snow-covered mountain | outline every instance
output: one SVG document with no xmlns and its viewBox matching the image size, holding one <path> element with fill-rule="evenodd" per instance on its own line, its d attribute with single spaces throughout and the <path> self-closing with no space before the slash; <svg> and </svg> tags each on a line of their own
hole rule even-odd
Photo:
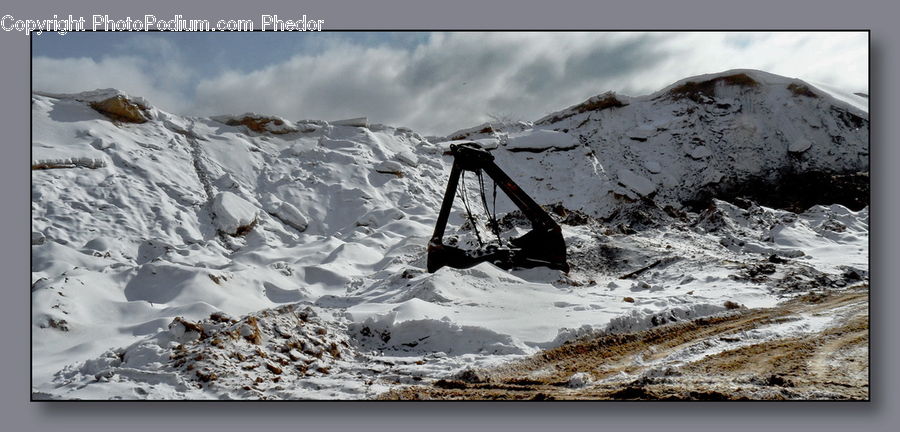
<svg viewBox="0 0 900 432">
<path fill-rule="evenodd" d="M 851 175 L 868 171 L 868 123 L 867 98 L 840 95 L 851 104 L 802 81 L 753 70 L 732 70 L 720 73 L 687 78 L 648 96 L 632 97 L 605 92 L 582 103 L 548 115 L 531 124 L 488 124 L 450 134 L 451 138 L 495 140 L 508 152 L 499 152 L 501 165 L 515 167 L 523 177 L 540 177 L 527 190 L 539 190 L 546 202 L 557 202 L 601 216 L 609 216 L 624 201 L 650 198 L 659 205 L 679 207 L 718 196 L 744 195 L 775 204 L 779 200 L 766 190 L 748 190 L 747 186 L 770 187 L 803 181 L 809 188 L 802 193 L 809 197 L 824 195 L 813 203 L 845 201 L 841 194 L 846 187 L 823 175 Z M 540 157 L 523 157 L 518 151 L 544 152 Z M 839 190 L 813 190 L 822 181 Z M 591 175 L 573 177 L 571 171 Z M 867 203 L 858 201 L 854 207 L 860 208 Z"/>
<path fill-rule="evenodd" d="M 109 90 L 64 95 L 35 92 L 32 97 L 32 269 L 33 390 L 38 397 L 83 398 L 366 398 L 400 384 L 446 375 L 469 365 L 491 364 L 551 346 L 591 329 L 619 331 L 723 311 L 732 305 L 767 306 L 796 293 L 868 278 L 868 117 L 865 98 L 833 94 L 801 81 L 746 69 L 685 79 L 651 95 L 635 97 L 606 93 L 533 122 L 480 125 L 442 138 L 424 138 L 413 131 L 354 119 L 345 121 L 292 120 L 258 114 L 193 119 L 155 109 L 148 101 Z M 472 139 L 491 149 L 499 165 L 541 204 L 551 205 L 562 222 L 573 270 L 568 274 L 541 269 L 504 272 L 489 264 L 425 274 L 425 245 L 431 234 L 452 160 L 444 154 L 450 143 Z M 449 223 L 461 243 L 473 243 L 459 203 Z M 517 220 L 512 204 L 498 196 L 497 209 L 508 223 Z M 510 223 L 504 236 L 523 232 Z M 469 196 L 476 196 L 477 186 L 469 180 Z M 621 277 L 647 266 L 653 270 Z"/>
</svg>

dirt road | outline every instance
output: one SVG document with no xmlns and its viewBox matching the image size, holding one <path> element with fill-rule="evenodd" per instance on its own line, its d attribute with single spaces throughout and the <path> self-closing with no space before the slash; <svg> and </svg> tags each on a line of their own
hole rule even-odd
<svg viewBox="0 0 900 432">
<path fill-rule="evenodd" d="M 722 315 L 662 326 L 636 333 L 587 337 L 538 354 L 525 360 L 489 370 L 469 370 L 450 379 L 439 380 L 425 386 L 406 387 L 381 395 L 382 399 L 571 399 L 726 400 L 838 399 L 867 400 L 869 396 L 868 333 L 868 285 L 860 285 L 844 290 L 801 296 L 769 309 L 737 309 Z"/>
</svg>

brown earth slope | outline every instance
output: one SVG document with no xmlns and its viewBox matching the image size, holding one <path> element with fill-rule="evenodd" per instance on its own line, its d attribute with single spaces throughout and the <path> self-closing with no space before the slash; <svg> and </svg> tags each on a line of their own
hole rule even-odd
<svg viewBox="0 0 900 432">
<path fill-rule="evenodd" d="M 697 400 L 868 399 L 868 285 L 861 285 L 850 289 L 802 296 L 769 309 L 739 309 L 726 314 L 663 326 L 635 333 L 587 337 L 538 354 L 525 360 L 489 370 L 466 371 L 450 379 L 439 380 L 428 385 L 402 388 L 380 395 L 384 399 L 586 399 Z"/>
</svg>

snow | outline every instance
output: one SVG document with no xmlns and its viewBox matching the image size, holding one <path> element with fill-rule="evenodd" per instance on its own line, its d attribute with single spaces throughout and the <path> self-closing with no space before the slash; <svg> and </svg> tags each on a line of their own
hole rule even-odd
<svg viewBox="0 0 900 432">
<path fill-rule="evenodd" d="M 255 206 L 231 192 L 226 191 L 220 193 L 214 198 L 212 206 L 216 224 L 221 231 L 233 235 L 237 233 L 240 228 L 249 226 L 255 222 L 258 214 L 258 210 Z"/>
<path fill-rule="evenodd" d="M 810 148 L 813 144 L 809 140 L 803 139 L 797 139 L 791 143 L 788 150 L 792 153 L 800 153 L 804 152 Z"/>
<path fill-rule="evenodd" d="M 810 82 L 810 84 L 817 88 L 827 91 L 830 97 L 832 97 L 848 104 L 861 111 L 868 112 L 869 108 L 869 100 L 867 97 L 863 97 L 855 93 L 834 87 L 826 83 L 815 81 Z"/>
<path fill-rule="evenodd" d="M 89 103 L 92 102 L 101 102 L 108 99 L 116 97 L 122 97 L 137 104 L 150 107 L 150 103 L 142 97 L 138 96 L 132 96 L 115 88 L 108 88 L 104 89 L 99 89 L 72 94 L 44 92 L 38 91 L 34 92 L 35 95 L 45 96 L 50 98 L 59 99 L 66 99 Z"/>
<path fill-rule="evenodd" d="M 582 388 L 587 386 L 591 384 L 593 380 L 589 374 L 583 372 L 579 372 L 572 375 L 567 381 L 567 386 L 570 388 Z"/>
<path fill-rule="evenodd" d="M 375 171 L 380 173 L 395 174 L 401 174 L 403 171 L 403 166 L 399 162 L 393 161 L 383 161 L 374 166 Z"/>
<path fill-rule="evenodd" d="M 335 121 L 329 123 L 335 126 L 347 126 L 364 127 L 368 127 L 368 119 L 365 117 L 361 117 L 357 118 L 354 118 Z"/>
<path fill-rule="evenodd" d="M 300 231 L 305 231 L 309 224 L 308 220 L 298 208 L 291 204 L 283 201 L 274 211 L 274 213 L 283 223 Z"/>
<path fill-rule="evenodd" d="M 454 144 L 458 144 L 474 142 L 481 146 L 483 148 L 487 150 L 494 150 L 501 146 L 501 142 L 499 139 L 491 137 L 493 138 L 489 138 L 469 139 L 459 140 L 441 141 L 440 144 L 442 147 L 449 151 L 449 147 Z"/>
<path fill-rule="evenodd" d="M 656 128 L 651 124 L 646 124 L 638 126 L 639 127 L 628 132 L 627 135 L 631 139 L 639 141 L 645 141 L 649 138 L 655 135 L 657 132 Z"/>
<path fill-rule="evenodd" d="M 618 181 L 624 186 L 636 192 L 642 196 L 650 196 L 656 189 L 656 185 L 651 180 L 639 175 L 628 169 L 620 169 L 618 172 Z"/>
<path fill-rule="evenodd" d="M 277 116 L 265 115 L 252 112 L 248 112 L 241 115 L 224 115 L 214 116 L 209 119 L 232 126 L 258 124 L 261 129 L 255 132 L 269 132 L 277 134 L 284 134 L 298 131 L 299 127 L 292 122 Z"/>
<path fill-rule="evenodd" d="M 662 168 L 659 162 L 653 160 L 649 160 L 644 163 L 644 167 L 651 173 L 656 174 L 662 172 Z"/>
<path fill-rule="evenodd" d="M 537 151 L 550 149 L 565 150 L 574 148 L 577 144 L 575 138 L 568 134 L 551 130 L 541 129 L 536 129 L 526 132 L 511 134 L 506 145 L 506 150 L 520 150 Z"/>
<path fill-rule="evenodd" d="M 848 126 L 830 107 L 867 119 L 868 114 L 824 92 L 819 100 L 796 99 L 784 86 L 796 81 L 748 70 L 762 85 L 750 91 L 723 87 L 708 106 L 663 97 L 666 91 L 635 98 L 616 96 L 627 103 L 597 112 L 572 111 L 559 121 L 494 123 L 460 131 L 449 139 L 426 139 L 407 129 L 353 122 L 288 121 L 259 133 L 222 123 L 256 114 L 210 118 L 180 117 L 149 106 L 150 122 L 118 126 L 86 104 L 119 92 L 103 91 L 69 95 L 33 94 L 33 161 L 65 162 L 75 166 L 32 171 L 32 389 L 57 398 L 329 398 L 370 398 L 393 387 L 448 377 L 464 370 L 511 361 L 591 332 L 628 332 L 711 314 L 728 313 L 726 301 L 753 308 L 772 306 L 789 296 L 868 279 L 868 212 L 825 203 L 798 214 L 757 206 L 743 209 L 719 200 L 702 214 L 688 213 L 683 222 L 664 213 L 665 205 L 677 209 L 701 187 L 783 168 L 867 171 L 868 129 Z M 568 274 L 543 268 L 504 271 L 486 262 L 464 270 L 445 267 L 432 274 L 425 272 L 425 247 L 435 225 L 452 159 L 443 155 L 450 143 L 473 140 L 492 150 L 497 164 L 539 204 L 558 204 L 591 217 L 587 224 L 561 224 L 573 270 Z M 468 248 L 476 243 L 472 231 L 462 228 L 464 209 L 455 201 L 446 233 Z M 180 346 L 206 359 L 176 364 Z M 516 207 L 499 193 L 496 211 L 501 218 Z M 633 208 L 650 221 L 644 229 L 626 217 Z M 572 387 L 591 386 L 590 376 L 571 376 Z M 789 154 L 801 138 L 810 143 L 799 158 Z M 477 181 L 467 178 L 468 197 L 477 197 Z M 647 265 L 652 268 L 629 278 L 624 276 Z M 241 353 L 245 360 L 227 356 L 228 350 Z M 333 341 L 340 356 L 326 353 Z M 522 228 L 504 229 L 504 239 Z"/>
<path fill-rule="evenodd" d="M 415 154 L 408 150 L 404 150 L 396 154 L 397 160 L 411 167 L 415 167 L 418 165 L 419 161 L 418 157 Z"/>
<path fill-rule="evenodd" d="M 424 352 L 441 353 L 455 355 L 473 353 L 490 355 L 521 354 L 532 351 L 509 335 L 503 335 L 480 326 L 468 326 L 455 323 L 447 316 L 437 319 L 409 319 L 397 322 L 397 311 L 388 314 L 371 317 L 360 323 L 351 325 L 350 330 L 360 342 L 363 347 L 396 355 L 404 353 L 420 354 Z"/>
<path fill-rule="evenodd" d="M 687 154 L 694 159 L 698 159 L 699 160 L 704 159 L 709 157 L 713 154 L 711 150 L 707 147 L 702 145 L 700 146 L 691 147 L 687 149 Z"/>
</svg>

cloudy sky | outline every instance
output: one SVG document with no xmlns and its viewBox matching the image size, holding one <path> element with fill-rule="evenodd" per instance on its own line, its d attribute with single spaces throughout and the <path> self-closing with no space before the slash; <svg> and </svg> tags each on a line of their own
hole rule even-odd
<svg viewBox="0 0 900 432">
<path fill-rule="evenodd" d="M 297 119 L 337 119 L 366 116 L 373 122 L 410 127 L 424 134 L 445 134 L 498 117 L 530 121 L 608 90 L 634 96 L 651 93 L 684 77 L 736 68 L 760 69 L 853 92 L 868 92 L 868 35 L 863 32 L 717 33 L 571 32 L 411 33 L 361 32 L 287 33 L 110 33 L 47 33 L 32 36 L 33 90 L 71 92 L 112 87 L 143 97 L 161 109 L 186 115 L 238 114 L 249 111 Z"/>
</svg>

